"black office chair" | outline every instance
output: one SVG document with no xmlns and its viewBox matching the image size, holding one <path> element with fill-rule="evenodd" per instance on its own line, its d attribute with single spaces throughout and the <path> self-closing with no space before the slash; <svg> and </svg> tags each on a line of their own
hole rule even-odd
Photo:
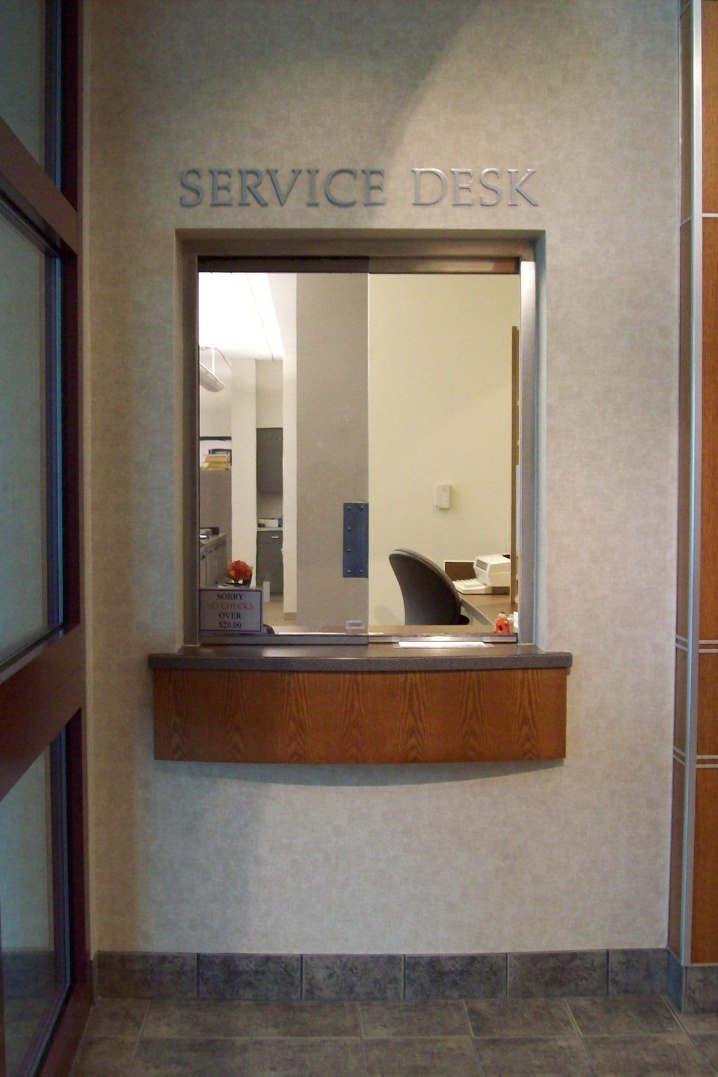
<svg viewBox="0 0 718 1077">
<path fill-rule="evenodd" d="M 388 556 L 401 590 L 405 611 L 405 625 L 449 625 L 469 623 L 469 618 L 461 613 L 461 602 L 460 597 L 448 575 L 432 561 L 416 552 L 405 549 L 396 549 Z"/>
</svg>

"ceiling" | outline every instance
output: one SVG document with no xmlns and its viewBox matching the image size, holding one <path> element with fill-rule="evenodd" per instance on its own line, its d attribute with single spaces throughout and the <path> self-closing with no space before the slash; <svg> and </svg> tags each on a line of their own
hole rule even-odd
<svg viewBox="0 0 718 1077">
<path fill-rule="evenodd" d="M 233 364 L 241 359 L 279 361 L 285 358 L 285 339 L 290 343 L 294 339 L 293 311 L 290 304 L 279 303 L 279 315 L 267 273 L 227 273 L 208 272 L 199 274 L 199 333 L 200 361 L 226 384 L 231 378 Z M 285 326 L 279 325 L 281 316 Z"/>
</svg>

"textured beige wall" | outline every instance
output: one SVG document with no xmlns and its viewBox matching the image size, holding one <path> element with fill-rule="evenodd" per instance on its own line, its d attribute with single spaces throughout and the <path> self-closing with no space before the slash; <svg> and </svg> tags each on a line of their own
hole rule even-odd
<svg viewBox="0 0 718 1077">
<path fill-rule="evenodd" d="M 373 624 L 402 624 L 405 613 L 400 589 L 387 558 L 395 547 L 414 548 L 441 565 L 445 559 L 472 559 L 478 554 L 511 550 L 511 418 L 512 326 L 520 323 L 519 276 L 475 274 L 417 275 L 371 275 L 369 285 L 369 478 L 370 530 L 369 621 Z M 448 482 L 452 487 L 450 509 L 435 507 L 435 484 Z"/>
<path fill-rule="evenodd" d="M 665 943 L 671 735 L 676 403 L 677 46 L 675 0 L 515 0 L 511 4 L 398 0 L 299 2 L 90 0 L 88 183 L 88 490 L 91 627 L 93 944 L 101 949 L 422 952 L 661 946 Z M 545 291 L 543 296 L 539 588 L 543 644 L 575 652 L 569 688 L 568 757 L 564 765 L 373 768 L 256 768 L 154 762 L 148 653 L 178 642 L 180 370 L 175 267 L 176 229 L 265 227 L 545 230 Z M 346 209 L 289 202 L 283 207 L 180 208 L 177 177 L 183 167 L 385 167 L 387 205 Z M 530 186 L 540 206 L 412 207 L 409 168 L 481 168 L 536 168 Z"/>
</svg>

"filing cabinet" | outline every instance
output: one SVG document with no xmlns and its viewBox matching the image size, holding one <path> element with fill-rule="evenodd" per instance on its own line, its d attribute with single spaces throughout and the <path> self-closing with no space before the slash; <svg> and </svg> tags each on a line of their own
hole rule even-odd
<svg viewBox="0 0 718 1077">
<path fill-rule="evenodd" d="M 259 528 L 257 532 L 257 563 L 255 575 L 255 586 L 261 586 L 265 579 L 269 581 L 272 594 L 283 593 L 283 567 L 282 546 L 283 534 L 280 528 Z"/>
</svg>

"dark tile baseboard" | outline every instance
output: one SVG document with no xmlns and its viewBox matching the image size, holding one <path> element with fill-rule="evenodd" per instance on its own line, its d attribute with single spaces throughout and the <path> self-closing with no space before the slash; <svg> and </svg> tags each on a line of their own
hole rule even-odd
<svg viewBox="0 0 718 1077">
<path fill-rule="evenodd" d="M 671 994 L 675 974 L 665 949 L 440 955 L 319 955 L 149 953 L 99 952 L 95 961 L 97 994 L 102 997 L 231 999 L 254 1001 L 365 1001 L 527 998 L 533 997 Z M 713 994 L 718 1002 L 718 969 Z M 706 996 L 711 992 L 707 983 L 702 989 Z"/>
</svg>

